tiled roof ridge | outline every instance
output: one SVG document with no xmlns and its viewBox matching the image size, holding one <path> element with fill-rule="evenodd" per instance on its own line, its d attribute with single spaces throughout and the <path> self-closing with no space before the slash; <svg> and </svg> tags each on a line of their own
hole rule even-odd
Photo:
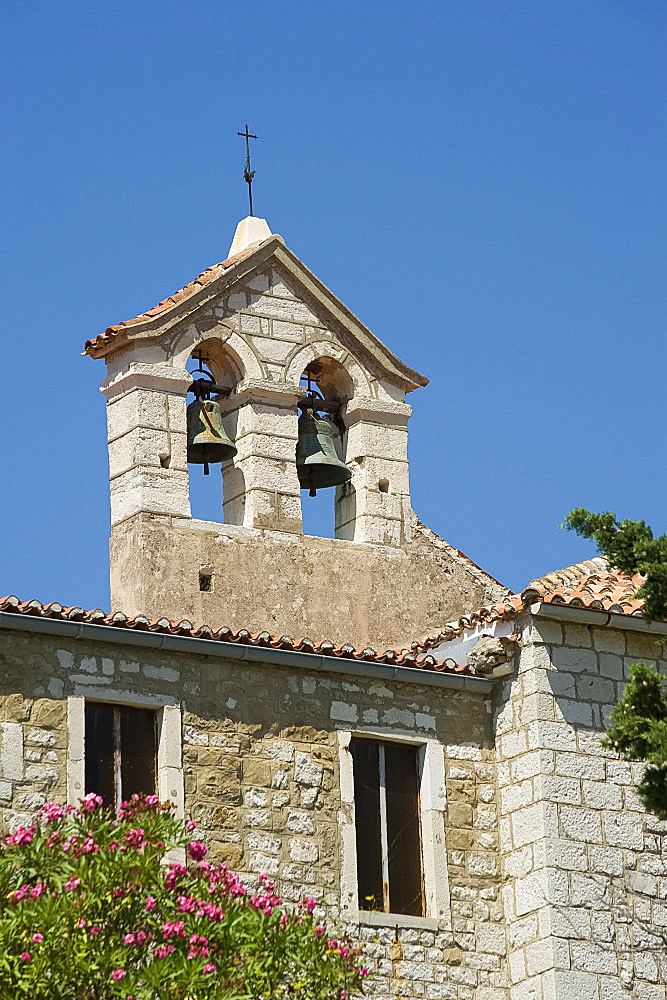
<svg viewBox="0 0 667 1000">
<path fill-rule="evenodd" d="M 127 328 L 145 322 L 177 305 L 190 296 L 204 288 L 235 264 L 256 251 L 261 244 L 257 243 L 251 245 L 242 251 L 222 261 L 207 268 L 184 286 L 151 308 L 130 319 L 108 327 L 100 334 L 93 338 L 86 341 L 84 347 L 84 354 L 107 344 Z"/>
<path fill-rule="evenodd" d="M 141 631 L 204 639 L 204 640 L 261 646 L 298 652 L 442 672 L 473 675 L 474 671 L 467 665 L 460 665 L 450 658 L 437 660 L 432 654 L 411 649 L 390 649 L 380 653 L 369 647 L 356 647 L 351 643 L 335 643 L 328 640 L 314 641 L 306 637 L 297 640 L 285 635 L 273 635 L 266 631 L 251 632 L 247 629 L 233 630 L 225 626 L 214 628 L 205 624 L 196 626 L 187 619 L 175 621 L 164 618 L 151 619 L 143 615 L 128 616 L 121 612 L 107 613 L 100 609 L 86 610 L 78 606 L 67 607 L 57 602 L 45 604 L 37 600 L 22 601 L 13 594 L 0 598 L 0 612 Z"/>
<path fill-rule="evenodd" d="M 411 648 L 417 652 L 428 650 L 456 637 L 468 629 L 498 621 L 511 619 L 534 603 L 540 602 L 637 617 L 642 614 L 643 600 L 634 596 L 645 579 L 640 573 L 629 577 L 611 570 L 603 557 L 597 557 L 569 566 L 532 581 L 519 593 L 472 611 L 444 625 L 411 644 Z"/>
<path fill-rule="evenodd" d="M 597 556 L 590 559 L 585 560 L 548 573 L 541 577 L 531 581 L 526 589 L 532 587 L 541 586 L 545 588 L 547 592 L 567 583 L 576 582 L 586 575 L 607 571 L 609 567 L 605 557 Z"/>
</svg>

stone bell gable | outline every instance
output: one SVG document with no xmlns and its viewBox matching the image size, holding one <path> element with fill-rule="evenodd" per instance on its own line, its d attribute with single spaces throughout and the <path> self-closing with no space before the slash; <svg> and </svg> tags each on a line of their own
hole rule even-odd
<svg viewBox="0 0 667 1000">
<path fill-rule="evenodd" d="M 429 381 L 399 359 L 258 219 L 246 219 L 240 225 L 228 258 L 149 311 L 86 342 L 86 354 L 106 360 L 108 374 L 101 387 L 107 400 L 110 462 L 112 604 L 126 612 L 186 616 L 230 624 L 347 637 L 380 647 L 404 642 L 416 631 L 426 631 L 465 607 L 502 596 L 506 591 L 459 552 L 422 527 L 411 510 L 406 430 L 411 410 L 404 398 Z M 302 535 L 301 490 L 295 461 L 299 402 L 306 392 L 300 381 L 307 369 L 324 397 L 338 406 L 338 456 L 351 472 L 351 481 L 335 489 L 335 540 Z M 185 414 L 190 377 L 185 364 L 200 350 L 223 393 L 218 396 L 225 431 L 238 449 L 235 458 L 222 464 L 220 524 L 191 519 Z"/>
</svg>

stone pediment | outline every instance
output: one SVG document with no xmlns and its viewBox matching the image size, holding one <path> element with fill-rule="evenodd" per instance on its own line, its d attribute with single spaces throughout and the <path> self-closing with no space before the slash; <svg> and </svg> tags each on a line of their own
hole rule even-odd
<svg viewBox="0 0 667 1000">
<path fill-rule="evenodd" d="M 281 382 L 295 382 L 312 359 L 324 356 L 334 357 L 349 369 L 358 364 L 364 372 L 356 372 L 352 377 L 362 385 L 370 379 L 383 384 L 386 391 L 394 387 L 402 394 L 427 384 L 429 380 L 402 362 L 287 248 L 280 236 L 274 235 L 213 267 L 154 308 L 126 322 L 111 327 L 85 345 L 85 353 L 97 358 L 105 357 L 112 368 L 114 356 L 125 354 L 131 343 L 135 352 L 142 347 L 151 348 L 145 360 L 177 362 L 188 355 L 199 341 L 218 336 L 234 350 L 234 342 L 242 355 L 246 376 Z M 367 394 L 376 395 L 369 385 Z"/>
</svg>

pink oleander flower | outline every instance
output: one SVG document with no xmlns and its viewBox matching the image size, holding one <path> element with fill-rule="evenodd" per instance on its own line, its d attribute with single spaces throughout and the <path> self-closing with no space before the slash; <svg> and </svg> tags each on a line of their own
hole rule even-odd
<svg viewBox="0 0 667 1000">
<path fill-rule="evenodd" d="M 214 972 L 215 970 L 215 965 L 212 963 L 207 963 L 203 968 L 203 973 L 206 974 L 210 974 Z"/>
<path fill-rule="evenodd" d="M 196 861 L 201 861 L 206 855 L 208 849 L 206 845 L 200 841 L 190 841 L 187 846 L 188 853 L 191 858 Z"/>
<path fill-rule="evenodd" d="M 90 930 L 91 935 L 96 936 L 100 933 L 100 929 L 99 925 L 93 925 Z"/>
<path fill-rule="evenodd" d="M 163 939 L 167 940 L 174 935 L 185 937 L 184 922 L 182 921 L 167 921 L 162 925 Z"/>
<path fill-rule="evenodd" d="M 85 929 L 87 922 L 86 920 L 82 918 L 78 921 L 76 925 L 77 929 Z"/>
<path fill-rule="evenodd" d="M 103 805 L 103 800 L 101 796 L 95 793 L 91 792 L 86 794 L 83 801 L 84 803 L 84 808 L 88 810 L 92 810 Z"/>
<path fill-rule="evenodd" d="M 145 801 L 146 805 L 150 807 L 157 805 L 159 801 L 159 797 L 156 794 L 146 795 Z"/>
<path fill-rule="evenodd" d="M 171 865 L 165 881 L 165 885 L 169 890 L 175 888 L 178 878 L 186 874 L 186 870 L 185 866 L 179 863 L 175 863 Z"/>
<path fill-rule="evenodd" d="M 145 908 L 146 912 L 151 912 L 155 910 L 156 904 L 156 900 L 152 895 L 148 895 L 146 899 Z"/>
<path fill-rule="evenodd" d="M 318 923 L 315 928 L 315 933 L 318 937 L 322 935 L 323 934 L 325 929 L 323 924 L 319 923 Z"/>
<path fill-rule="evenodd" d="M 193 820 L 188 820 L 185 825 L 188 832 L 191 832 L 196 829 L 196 824 Z"/>
<path fill-rule="evenodd" d="M 312 915 L 313 911 L 317 907 L 318 903 L 317 899 L 310 897 L 305 897 L 301 904 L 308 914 Z"/>
<path fill-rule="evenodd" d="M 43 942 L 44 940 L 44 935 L 41 933 L 37 932 L 32 935 L 32 942 L 38 944 Z"/>
<path fill-rule="evenodd" d="M 23 846 L 29 845 L 33 839 L 36 827 L 33 825 L 28 828 L 20 827 L 12 834 L 7 839 L 8 845 Z"/>
<path fill-rule="evenodd" d="M 211 902 L 199 906 L 201 907 L 197 911 L 197 916 L 207 916 L 210 921 L 215 922 L 221 922 L 224 918 L 224 914 L 221 907 Z"/>
<path fill-rule="evenodd" d="M 362 978 L 368 977 L 369 973 L 369 969 L 365 966 L 361 968 L 359 973 Z"/>
<path fill-rule="evenodd" d="M 147 934 L 142 930 L 141 930 L 136 933 L 136 940 L 137 944 L 143 944 L 147 938 Z"/>
<path fill-rule="evenodd" d="M 72 891 L 77 888 L 81 883 L 81 878 L 74 878 L 67 881 L 64 888 L 68 891 Z"/>
<path fill-rule="evenodd" d="M 64 813 L 63 807 L 55 803 L 46 803 L 42 810 L 42 813 L 47 823 L 59 820 L 63 817 Z"/>
<path fill-rule="evenodd" d="M 111 978 L 115 981 L 120 981 L 125 977 L 126 973 L 125 969 L 121 968 L 118 968 L 111 973 Z"/>
<path fill-rule="evenodd" d="M 155 957 L 160 958 L 166 958 L 170 954 L 174 953 L 174 946 L 170 944 L 165 945 L 161 945 L 156 947 L 154 953 Z"/>
<path fill-rule="evenodd" d="M 132 846 L 140 847 L 144 840 L 144 828 L 133 828 L 126 834 L 125 838 L 126 842 Z"/>
<path fill-rule="evenodd" d="M 89 834 L 85 842 L 81 845 L 80 850 L 81 853 L 88 853 L 95 852 L 99 851 L 99 845 L 96 844 L 91 834 Z"/>
<path fill-rule="evenodd" d="M 130 946 L 136 944 L 136 936 L 132 933 L 126 933 L 123 938 L 123 942 L 126 946 Z"/>
<path fill-rule="evenodd" d="M 31 953 L 26 951 L 23 951 L 20 956 L 20 960 L 24 962 L 29 962 L 31 959 Z"/>
</svg>

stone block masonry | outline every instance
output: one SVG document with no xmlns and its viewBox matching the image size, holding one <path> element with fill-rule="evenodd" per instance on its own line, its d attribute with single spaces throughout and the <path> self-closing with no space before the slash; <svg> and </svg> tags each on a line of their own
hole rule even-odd
<svg viewBox="0 0 667 1000">
<path fill-rule="evenodd" d="M 644 813 L 633 789 L 642 766 L 621 761 L 600 746 L 605 720 L 622 691 L 629 665 L 640 658 L 667 671 L 663 650 L 657 640 L 630 632 L 586 626 L 568 620 L 566 610 L 561 621 L 524 616 L 519 672 L 497 692 L 496 733 L 503 898 L 509 941 L 508 960 L 512 1000 L 546 1000 L 571 998 L 664 998 L 667 979 L 667 911 L 662 901 L 667 891 L 667 825 Z"/>
<path fill-rule="evenodd" d="M 80 764 L 77 734 L 68 731 L 68 706 L 83 698 L 154 706 L 159 713 L 178 711 L 182 722 L 182 747 L 159 756 L 158 771 L 180 772 L 185 792 L 185 813 L 197 822 L 197 834 L 208 843 L 211 860 L 226 860 L 251 886 L 262 870 L 271 873 L 285 901 L 296 904 L 304 895 L 316 896 L 328 921 L 366 943 L 369 960 L 377 974 L 366 992 L 375 998 L 406 997 L 507 1000 L 506 938 L 498 862 L 497 797 L 490 724 L 490 704 L 481 693 L 257 664 L 209 656 L 5 631 L 1 633 L 6 668 L 0 680 L 0 822 L 5 828 L 28 822 L 47 798 L 66 802 L 69 763 L 71 780 Z M 345 862 L 341 830 L 341 781 L 339 769 L 339 732 L 375 732 L 387 739 L 408 740 L 415 746 L 436 742 L 444 759 L 445 785 L 428 808 L 442 808 L 446 833 L 443 856 L 434 860 L 445 871 L 448 900 L 441 919 L 377 916 L 380 924 L 341 907 L 341 872 Z"/>
<path fill-rule="evenodd" d="M 489 696 L 487 681 L 470 679 L 483 690 L 465 690 L 390 679 L 360 677 L 355 663 L 347 674 L 295 663 L 246 662 L 210 654 L 211 644 L 191 639 L 182 651 L 119 644 L 111 637 L 71 639 L 54 633 L 3 631 L 0 685 L 0 822 L 5 827 L 28 822 L 46 799 L 75 801 L 81 793 L 85 748 L 81 720 L 85 698 L 154 708 L 159 720 L 158 782 L 162 797 L 173 797 L 184 814 L 193 818 L 213 860 L 227 860 L 251 886 L 263 870 L 272 874 L 285 901 L 315 896 L 329 922 L 364 942 L 376 975 L 365 994 L 384 1000 L 399 997 L 433 1000 L 664 1000 L 667 968 L 667 825 L 644 813 L 634 791 L 641 769 L 601 749 L 602 720 L 638 655 L 666 670 L 660 645 L 627 631 L 589 628 L 526 613 L 520 619 L 514 674 L 496 682 Z M 342 763 L 352 734 L 407 743 L 424 751 L 420 792 L 423 873 L 427 905 L 424 917 L 358 912 L 353 784 Z"/>
</svg>

